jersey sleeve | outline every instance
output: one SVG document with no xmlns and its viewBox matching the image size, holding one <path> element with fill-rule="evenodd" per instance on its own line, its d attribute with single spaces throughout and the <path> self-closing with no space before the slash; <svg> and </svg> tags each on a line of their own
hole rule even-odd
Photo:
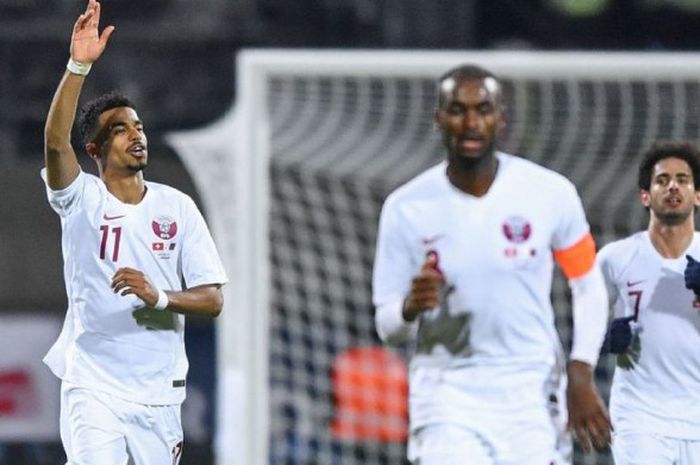
<svg viewBox="0 0 700 465">
<path fill-rule="evenodd" d="M 594 263 L 590 270 L 585 274 L 569 281 L 572 297 L 572 315 L 573 319 L 572 340 L 570 359 L 583 361 L 594 367 L 597 363 L 599 354 L 605 335 L 608 318 L 608 297 L 603 276 L 597 263 Z"/>
<path fill-rule="evenodd" d="M 62 217 L 69 216 L 77 207 L 81 203 L 87 178 L 87 175 L 81 170 L 78 175 L 69 186 L 59 190 L 54 190 L 49 187 L 47 181 L 47 175 L 46 168 L 43 168 L 40 173 L 41 177 L 45 184 L 48 201 L 53 210 Z"/>
<path fill-rule="evenodd" d="M 185 204 L 187 222 L 182 247 L 182 273 L 187 288 L 210 284 L 225 284 L 228 280 L 224 268 L 212 237 L 203 217 L 191 198 L 186 197 Z"/>
<path fill-rule="evenodd" d="M 608 311 L 608 298 L 602 274 L 596 260 L 596 247 L 585 214 L 581 200 L 573 184 L 567 180 L 558 198 L 558 211 L 561 216 L 554 233 L 552 245 L 554 258 L 568 280 L 572 295 L 572 316 L 573 320 L 571 360 L 579 360 L 594 366 L 596 365 L 605 334 Z"/>
<path fill-rule="evenodd" d="M 559 197 L 557 210 L 560 216 L 552 241 L 552 247 L 555 260 L 568 279 L 574 279 L 582 276 L 589 272 L 595 264 L 596 254 L 595 242 L 590 232 L 590 228 L 586 218 L 581 200 L 573 184 L 567 181 Z"/>
<path fill-rule="evenodd" d="M 412 277 L 415 271 L 415 265 L 412 261 L 409 243 L 405 235 L 405 230 L 407 226 L 400 215 L 395 203 L 390 199 L 383 207 L 380 217 L 372 280 L 373 302 L 376 310 L 375 319 L 378 334 L 383 341 L 390 343 L 399 343 L 406 339 L 417 327 L 417 321 L 409 323 L 404 320 L 402 315 L 403 303 L 410 288 Z"/>
<path fill-rule="evenodd" d="M 614 244 L 609 244 L 600 249 L 597 257 L 603 276 L 608 294 L 610 307 L 615 309 L 618 307 L 619 297 L 619 289 L 616 283 L 617 281 L 616 273 L 614 263 Z"/>
</svg>

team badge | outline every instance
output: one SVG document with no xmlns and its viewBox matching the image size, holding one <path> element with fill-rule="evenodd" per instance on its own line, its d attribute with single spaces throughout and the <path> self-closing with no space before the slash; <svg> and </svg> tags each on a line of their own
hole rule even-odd
<svg viewBox="0 0 700 465">
<path fill-rule="evenodd" d="M 171 218 L 163 216 L 164 217 L 159 217 L 152 221 L 152 228 L 157 237 L 164 240 L 170 240 L 176 235 L 177 231 L 177 225 L 175 221 Z"/>
<path fill-rule="evenodd" d="M 513 216 L 506 219 L 502 226 L 502 230 L 508 241 L 518 244 L 525 242 L 530 238 L 532 230 L 531 224 L 524 218 L 516 216 Z"/>
</svg>

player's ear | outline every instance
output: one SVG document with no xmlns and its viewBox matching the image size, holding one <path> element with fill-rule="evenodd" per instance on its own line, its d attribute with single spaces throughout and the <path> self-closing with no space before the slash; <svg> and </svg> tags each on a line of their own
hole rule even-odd
<svg viewBox="0 0 700 465">
<path fill-rule="evenodd" d="M 640 200 L 641 204 L 647 208 L 649 208 L 651 203 L 650 196 L 649 192 L 645 190 L 641 190 L 640 193 Z M 696 197 L 697 199 L 697 194 Z"/>
<path fill-rule="evenodd" d="M 433 127 L 435 130 L 439 130 L 441 126 L 441 115 L 440 110 L 439 108 L 435 108 L 433 112 Z"/>
<path fill-rule="evenodd" d="M 499 93 L 494 103 L 494 112 L 493 112 L 495 119 L 495 129 L 497 133 L 501 133 L 507 124 L 506 119 L 506 106 L 502 95 Z"/>
<path fill-rule="evenodd" d="M 90 157 L 92 159 L 96 161 L 100 158 L 99 148 L 97 146 L 94 142 L 90 142 L 85 145 L 85 147 L 86 151 Z"/>
<path fill-rule="evenodd" d="M 499 119 L 498 117 L 497 127 L 499 131 L 504 129 L 507 125 L 507 122 L 505 116 L 505 109 L 502 105 L 499 112 Z"/>
<path fill-rule="evenodd" d="M 700 190 L 695 190 L 694 200 L 694 204 L 696 208 L 700 207 Z"/>
</svg>

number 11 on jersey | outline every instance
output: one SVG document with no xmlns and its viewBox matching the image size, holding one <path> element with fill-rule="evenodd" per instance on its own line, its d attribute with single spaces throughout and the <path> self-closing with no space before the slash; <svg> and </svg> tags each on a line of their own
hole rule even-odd
<svg viewBox="0 0 700 465">
<path fill-rule="evenodd" d="M 100 259 L 106 259 L 107 246 L 109 241 L 110 233 L 114 236 L 112 252 L 111 256 L 111 260 L 115 262 L 118 260 L 119 252 L 119 248 L 122 228 L 119 226 L 110 228 L 110 225 L 103 225 L 99 227 L 101 232 L 100 255 Z"/>
</svg>

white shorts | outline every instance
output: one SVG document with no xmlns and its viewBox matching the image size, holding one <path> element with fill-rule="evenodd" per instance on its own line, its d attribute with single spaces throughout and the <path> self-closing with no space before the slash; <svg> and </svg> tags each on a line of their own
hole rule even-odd
<svg viewBox="0 0 700 465">
<path fill-rule="evenodd" d="M 555 432 L 549 420 L 534 422 L 524 421 L 515 421 L 505 421 L 499 426 L 491 430 L 497 441 L 477 431 L 454 425 L 435 425 L 422 428 L 410 436 L 408 447 L 408 458 L 415 465 L 509 465 L 560 465 L 555 442 Z"/>
<path fill-rule="evenodd" d="M 648 464 L 661 465 L 700 465 L 700 440 L 689 440 L 670 438 L 654 434 L 634 432 L 614 432 L 612 440 L 612 449 L 615 465 L 644 465 Z"/>
<path fill-rule="evenodd" d="M 180 405 L 150 406 L 129 402 L 106 393 L 73 386 L 63 381 L 61 390 L 60 432 L 63 445 L 67 456 L 67 465 L 177 465 L 181 456 L 183 444 L 183 436 L 181 424 Z"/>
</svg>

